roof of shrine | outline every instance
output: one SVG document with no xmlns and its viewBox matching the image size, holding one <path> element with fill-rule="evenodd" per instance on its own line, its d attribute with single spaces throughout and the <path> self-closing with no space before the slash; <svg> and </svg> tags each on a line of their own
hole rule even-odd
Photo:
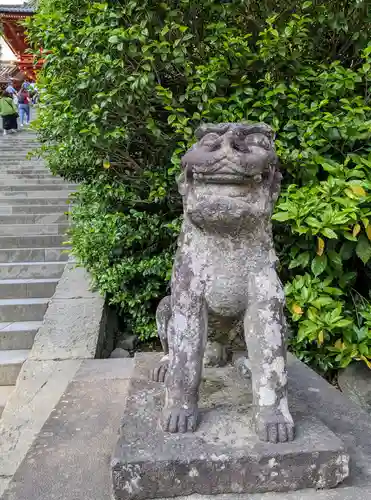
<svg viewBox="0 0 371 500">
<path fill-rule="evenodd" d="M 25 4 L 11 5 L 5 5 L 0 3 L 0 14 L 29 15 L 34 13 L 35 9 L 29 5 Z"/>
<path fill-rule="evenodd" d="M 17 80 L 22 80 L 22 75 L 24 79 L 24 75 L 23 73 L 19 71 L 18 66 L 14 64 L 0 63 L 0 84 L 9 83 L 10 79 Z"/>
</svg>

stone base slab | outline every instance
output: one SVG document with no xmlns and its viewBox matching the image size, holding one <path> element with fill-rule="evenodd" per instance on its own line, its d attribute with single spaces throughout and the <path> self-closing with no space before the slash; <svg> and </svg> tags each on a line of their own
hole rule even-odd
<svg viewBox="0 0 371 500">
<path fill-rule="evenodd" d="M 333 488 L 349 475 L 349 458 L 340 439 L 314 416 L 308 416 L 294 394 L 290 395 L 290 405 L 296 425 L 296 437 L 293 443 L 277 444 L 261 443 L 251 428 L 252 405 L 251 386 L 249 379 L 239 376 L 233 367 L 205 369 L 200 395 L 201 423 L 195 434 L 172 435 L 161 431 L 158 422 L 164 400 L 164 385 L 148 381 L 148 372 L 161 359 L 161 355 L 141 354 L 136 356 L 136 362 L 122 424 L 121 434 L 112 461 L 112 474 L 114 498 L 118 500 L 147 500 L 153 498 L 166 498 L 196 494 L 207 495 L 243 493 L 283 492 L 308 488 Z"/>
</svg>

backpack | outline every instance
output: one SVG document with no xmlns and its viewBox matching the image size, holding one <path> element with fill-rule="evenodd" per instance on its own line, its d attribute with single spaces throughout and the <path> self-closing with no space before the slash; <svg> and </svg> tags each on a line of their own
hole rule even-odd
<svg viewBox="0 0 371 500">
<path fill-rule="evenodd" d="M 22 92 L 21 91 L 18 95 L 18 104 L 25 104 L 25 94 Z"/>
<path fill-rule="evenodd" d="M 17 114 L 17 112 L 14 106 L 13 101 L 11 98 L 6 97 L 1 99 L 0 100 L 0 109 L 1 115 L 2 117 L 7 116 L 14 115 L 12 114 Z"/>
</svg>

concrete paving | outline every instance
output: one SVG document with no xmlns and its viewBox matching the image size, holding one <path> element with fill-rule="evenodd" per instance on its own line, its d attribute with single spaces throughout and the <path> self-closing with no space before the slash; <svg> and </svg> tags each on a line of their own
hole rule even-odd
<svg viewBox="0 0 371 500">
<path fill-rule="evenodd" d="M 60 368 L 72 361 L 47 362 L 36 378 L 37 389 L 30 383 L 26 390 L 30 401 L 29 405 L 38 409 L 37 416 L 48 407 L 49 414 L 25 456 L 18 450 L 20 464 L 14 476 L 9 455 L 4 455 L 2 468 L 1 441 L 0 446 L 0 500 L 112 500 L 112 480 L 109 471 L 113 448 L 117 440 L 121 419 L 126 419 L 125 404 L 129 380 L 132 374 L 133 362 L 129 359 L 111 360 L 98 360 L 74 361 L 80 364 L 66 367 L 63 372 L 69 377 L 68 382 L 60 376 L 48 393 L 48 385 L 53 383 L 57 373 L 55 363 Z M 371 417 L 324 380 L 291 356 L 289 369 L 291 390 L 302 400 L 303 408 L 309 416 L 314 415 L 322 420 L 344 443 L 351 456 L 351 470 L 349 479 L 338 488 L 331 490 L 301 490 L 284 493 L 177 496 L 177 500 L 367 500 L 371 498 Z M 26 407 L 22 414 L 14 415 L 13 419 L 27 419 L 29 411 Z M 50 411 L 53 397 L 56 403 Z M 58 398 L 54 394 L 63 389 Z"/>
<path fill-rule="evenodd" d="M 41 326 L 50 299 L 53 295 L 66 263 L 68 256 L 64 243 L 68 226 L 68 199 L 71 192 L 75 190 L 76 185 L 67 183 L 52 174 L 44 165 L 42 160 L 27 155 L 37 147 L 36 136 L 32 131 L 23 130 L 16 134 L 0 138 L 0 418 L 8 399 L 12 393 L 22 366 L 28 357 L 38 330 Z"/>
</svg>

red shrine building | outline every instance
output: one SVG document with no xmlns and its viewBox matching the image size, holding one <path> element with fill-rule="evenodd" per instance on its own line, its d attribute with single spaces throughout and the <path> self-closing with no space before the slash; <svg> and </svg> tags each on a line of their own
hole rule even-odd
<svg viewBox="0 0 371 500">
<path fill-rule="evenodd" d="M 34 8 L 26 3 L 17 5 L 9 4 L 2 4 L 0 0 L 0 25 L 2 25 L 1 35 L 15 56 L 16 59 L 13 64 L 9 64 L 5 63 L 0 66 L 0 79 L 3 80 L 12 78 L 35 80 L 36 72 L 38 68 L 35 64 L 32 54 L 28 54 L 29 47 L 25 33 L 25 28 L 22 24 L 24 20 L 34 14 Z"/>
</svg>

